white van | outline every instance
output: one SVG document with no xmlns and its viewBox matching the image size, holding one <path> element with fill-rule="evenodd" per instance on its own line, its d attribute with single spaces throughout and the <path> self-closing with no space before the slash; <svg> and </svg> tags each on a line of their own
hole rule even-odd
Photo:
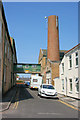
<svg viewBox="0 0 80 120">
<path fill-rule="evenodd" d="M 31 78 L 30 84 L 30 88 L 34 88 L 38 89 L 39 87 L 42 83 L 42 77 L 40 76 L 32 75 Z"/>
</svg>

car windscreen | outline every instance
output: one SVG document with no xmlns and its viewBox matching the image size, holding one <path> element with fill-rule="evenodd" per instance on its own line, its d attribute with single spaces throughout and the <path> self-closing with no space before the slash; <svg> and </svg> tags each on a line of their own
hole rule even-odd
<svg viewBox="0 0 80 120">
<path fill-rule="evenodd" d="M 43 88 L 48 89 L 56 89 L 51 85 L 43 85 Z"/>
</svg>

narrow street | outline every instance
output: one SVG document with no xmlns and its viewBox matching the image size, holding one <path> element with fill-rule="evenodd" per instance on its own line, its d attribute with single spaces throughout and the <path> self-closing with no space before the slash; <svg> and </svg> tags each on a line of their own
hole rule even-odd
<svg viewBox="0 0 80 120">
<path fill-rule="evenodd" d="M 62 103 L 57 99 L 45 98 L 40 98 L 37 94 L 37 90 L 32 90 L 27 87 L 24 85 L 18 85 L 17 88 L 17 93 L 15 98 L 12 102 L 11 106 L 10 107 L 7 111 L 4 111 L 2 115 L 4 119 L 5 118 L 78 118 L 78 111 L 73 109 L 68 106 L 67 106 Z"/>
</svg>

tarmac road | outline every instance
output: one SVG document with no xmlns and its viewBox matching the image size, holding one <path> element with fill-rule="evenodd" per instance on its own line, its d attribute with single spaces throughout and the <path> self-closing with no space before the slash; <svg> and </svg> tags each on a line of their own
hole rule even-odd
<svg viewBox="0 0 80 120">
<path fill-rule="evenodd" d="M 60 102 L 60 100 L 56 99 L 45 98 L 41 98 L 37 95 L 37 91 L 35 90 L 31 90 L 24 85 L 18 85 L 17 93 L 15 98 L 12 102 L 11 106 L 10 106 L 9 110 L 3 112 L 2 117 L 5 118 L 78 118 L 78 111 Z"/>
</svg>

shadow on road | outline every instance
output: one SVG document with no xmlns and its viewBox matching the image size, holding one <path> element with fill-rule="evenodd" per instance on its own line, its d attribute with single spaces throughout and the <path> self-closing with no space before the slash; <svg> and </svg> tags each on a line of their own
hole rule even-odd
<svg viewBox="0 0 80 120">
<path fill-rule="evenodd" d="M 18 84 L 20 85 L 17 85 L 9 90 L 2 98 L 2 102 L 4 103 L 5 102 L 10 102 L 11 100 L 12 99 L 12 103 L 19 101 L 30 99 L 34 99 L 34 97 L 30 94 L 26 88 L 28 87 L 23 84 Z M 13 97 L 13 100 L 12 98 Z"/>
<path fill-rule="evenodd" d="M 13 102 L 16 101 L 14 102 L 19 101 L 30 99 L 34 99 L 34 97 L 30 94 L 26 88 L 28 87 L 23 84 L 21 85 L 22 84 L 18 85 L 17 86 L 17 94 L 16 92 L 15 100 L 11 101 Z"/>
</svg>

